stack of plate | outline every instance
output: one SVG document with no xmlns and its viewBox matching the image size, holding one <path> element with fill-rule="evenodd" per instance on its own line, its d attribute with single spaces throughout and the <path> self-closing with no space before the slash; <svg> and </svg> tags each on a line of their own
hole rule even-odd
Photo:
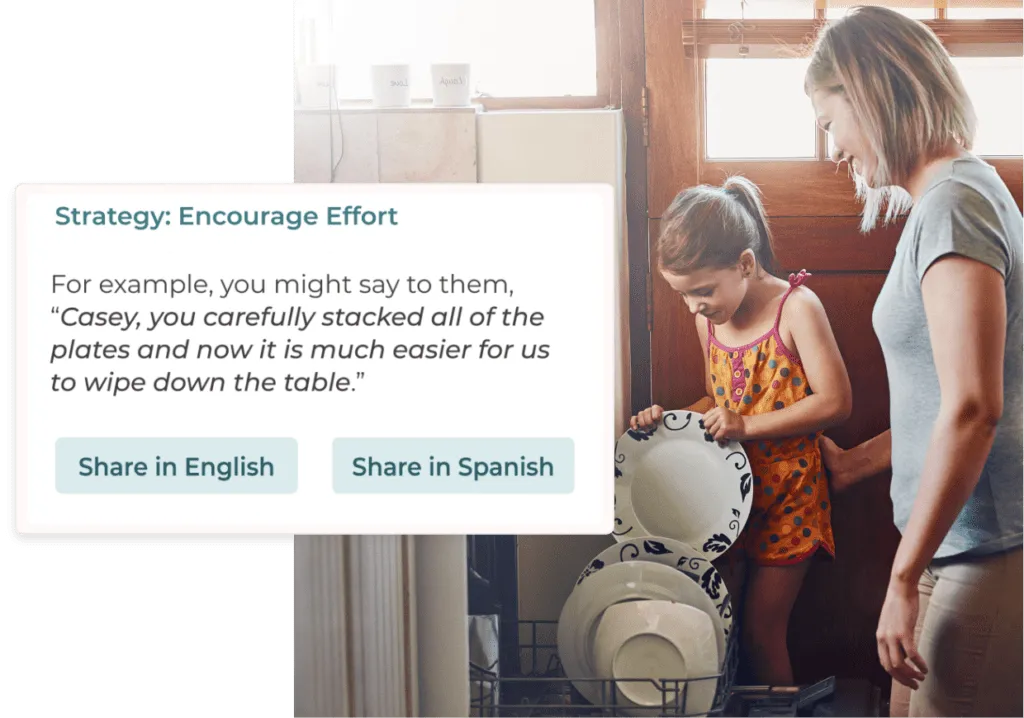
<svg viewBox="0 0 1024 718">
<path fill-rule="evenodd" d="M 738 443 L 718 444 L 705 431 L 700 413 L 679 411 L 669 412 L 652 432 L 628 431 L 616 444 L 616 544 L 602 552 L 583 571 L 561 614 L 558 629 L 559 654 L 566 673 L 586 699 L 599 706 L 614 702 L 629 714 L 650 715 L 652 710 L 670 708 L 693 715 L 711 710 L 732 624 L 732 602 L 727 588 L 711 561 L 731 547 L 750 514 L 752 488 L 747 456 Z"/>
</svg>

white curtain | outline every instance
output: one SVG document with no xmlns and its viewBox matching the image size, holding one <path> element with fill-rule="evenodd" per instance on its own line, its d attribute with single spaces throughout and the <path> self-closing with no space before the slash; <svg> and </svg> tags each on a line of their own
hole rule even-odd
<svg viewBox="0 0 1024 718">
<path fill-rule="evenodd" d="M 468 716 L 469 670 L 466 540 L 464 536 L 409 537 L 405 536 L 295 536 L 295 716 Z"/>
</svg>

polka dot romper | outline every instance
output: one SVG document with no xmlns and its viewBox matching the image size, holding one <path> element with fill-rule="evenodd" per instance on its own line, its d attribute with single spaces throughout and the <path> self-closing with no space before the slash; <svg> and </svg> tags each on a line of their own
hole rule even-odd
<svg viewBox="0 0 1024 718">
<path fill-rule="evenodd" d="M 834 541 L 830 518 L 830 501 L 818 443 L 820 432 L 778 440 L 743 442 L 754 473 L 753 505 L 749 521 L 737 543 L 750 559 L 761 565 L 788 565 L 807 559 L 821 549 L 834 557 Z M 785 302 L 794 289 L 803 283 L 808 274 L 803 271 L 789 277 L 790 287 L 782 299 L 773 328 L 765 335 L 744 347 L 726 347 L 714 337 L 712 324 L 708 321 L 708 343 L 712 388 L 716 404 L 741 415 L 761 414 L 782 409 L 813 393 L 801 363 L 784 345 L 779 334 L 779 322 Z"/>
</svg>

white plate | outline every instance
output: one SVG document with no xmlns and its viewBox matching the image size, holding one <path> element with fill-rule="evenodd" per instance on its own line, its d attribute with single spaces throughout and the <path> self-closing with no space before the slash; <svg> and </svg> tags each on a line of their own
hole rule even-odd
<svg viewBox="0 0 1024 718">
<path fill-rule="evenodd" d="M 661 563 L 641 560 L 617 564 L 590 575 L 586 581 L 577 585 L 563 607 L 558 624 L 557 642 L 559 656 L 566 674 L 585 698 L 595 704 L 610 700 L 610 696 L 602 696 L 602 683 L 580 679 L 600 678 L 593 663 L 593 643 L 601 616 L 608 607 L 626 601 L 647 599 L 672 601 L 693 606 L 709 615 L 715 627 L 717 650 L 724 657 L 726 643 L 724 623 L 711 600 L 701 587 L 685 574 Z"/>
<path fill-rule="evenodd" d="M 611 546 L 596 556 L 578 578 L 574 592 L 604 569 L 612 565 L 627 562 L 652 562 L 668 566 L 686 575 L 696 583 L 711 602 L 721 621 L 723 642 L 720 646 L 719 664 L 724 663 L 725 655 L 723 648 L 731 630 L 733 619 L 732 600 L 728 589 L 714 565 L 698 551 L 685 543 L 664 537 L 642 537 Z"/>
<path fill-rule="evenodd" d="M 715 628 L 709 615 L 693 606 L 675 602 L 651 600 L 621 603 L 611 606 L 603 613 L 595 636 L 594 661 L 599 676 L 617 679 L 620 705 L 643 707 L 662 707 L 667 700 L 685 714 L 706 714 L 713 705 L 717 683 L 716 675 L 718 662 Z M 622 680 L 636 678 L 665 679 L 664 685 L 649 681 Z M 693 682 L 675 683 L 690 678 Z"/>
<path fill-rule="evenodd" d="M 752 476 L 747 455 L 739 443 L 731 441 L 722 447 L 704 431 L 703 414 L 682 410 L 666 412 L 652 431 L 628 430 L 616 443 L 615 466 L 615 528 L 613 533 L 617 541 L 627 541 L 638 536 L 661 536 L 676 539 L 700 550 L 705 558 L 714 559 L 726 551 L 733 543 L 748 519 L 752 503 Z"/>
</svg>

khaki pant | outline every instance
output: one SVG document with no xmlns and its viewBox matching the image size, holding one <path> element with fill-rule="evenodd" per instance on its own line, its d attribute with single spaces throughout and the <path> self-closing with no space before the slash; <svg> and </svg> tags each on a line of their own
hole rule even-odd
<svg viewBox="0 0 1024 718">
<path fill-rule="evenodd" d="M 928 667 L 928 674 L 916 692 L 893 681 L 890 716 L 1022 716 L 1022 652 L 1022 614 L 1024 610 L 1022 549 L 1007 552 L 958 562 L 937 562 L 926 571 L 919 582 L 920 608 L 916 629 L 917 647 Z"/>
</svg>

